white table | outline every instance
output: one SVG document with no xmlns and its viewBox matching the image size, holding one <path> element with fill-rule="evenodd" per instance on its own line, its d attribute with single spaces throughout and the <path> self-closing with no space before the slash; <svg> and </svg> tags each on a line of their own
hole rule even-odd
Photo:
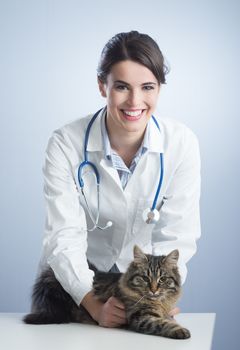
<svg viewBox="0 0 240 350">
<path fill-rule="evenodd" d="M 186 340 L 175 340 L 149 335 L 145 335 L 120 329 L 109 329 L 96 326 L 72 323 L 59 325 L 25 325 L 21 320 L 24 314 L 16 313 L 0 313 L 0 350 L 18 350 L 22 349 L 27 350 L 83 350 L 154 350 L 158 349 L 165 350 L 210 350 L 211 346 L 215 319 L 215 314 L 211 313 L 201 313 L 195 314 L 189 313 L 181 314 L 176 317 L 177 321 L 191 331 L 192 337 Z"/>
</svg>

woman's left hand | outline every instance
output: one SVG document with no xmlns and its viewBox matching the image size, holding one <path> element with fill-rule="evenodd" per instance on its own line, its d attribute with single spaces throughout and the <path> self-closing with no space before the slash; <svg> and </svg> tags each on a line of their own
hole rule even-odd
<svg viewBox="0 0 240 350">
<path fill-rule="evenodd" d="M 180 313 L 180 308 L 178 307 L 176 307 L 169 312 L 169 316 L 173 317 Z"/>
</svg>

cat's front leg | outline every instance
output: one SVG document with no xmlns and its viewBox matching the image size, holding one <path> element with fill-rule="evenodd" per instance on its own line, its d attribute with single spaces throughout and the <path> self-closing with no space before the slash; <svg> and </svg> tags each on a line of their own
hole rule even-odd
<svg viewBox="0 0 240 350">
<path fill-rule="evenodd" d="M 175 321 L 172 319 L 166 319 L 162 321 L 161 320 L 162 328 L 162 336 L 171 338 L 176 339 L 187 339 L 191 337 L 191 335 L 190 331 L 186 328 L 185 328 L 180 325 Z"/>
<path fill-rule="evenodd" d="M 177 323 L 173 320 L 169 319 L 162 319 L 156 314 L 150 313 L 152 314 L 142 314 L 138 310 L 136 313 L 132 314 L 129 320 L 129 329 L 142 333 L 147 334 L 157 335 L 170 338 L 177 339 L 185 339 L 190 338 L 191 335 L 188 329 L 184 328 Z"/>
</svg>

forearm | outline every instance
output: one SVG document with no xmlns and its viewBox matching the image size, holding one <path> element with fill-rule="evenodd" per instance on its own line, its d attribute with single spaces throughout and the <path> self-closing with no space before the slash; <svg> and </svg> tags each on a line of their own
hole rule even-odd
<svg viewBox="0 0 240 350">
<path fill-rule="evenodd" d="M 84 208 L 80 205 L 79 197 L 71 167 L 70 160 L 66 155 L 73 150 L 67 140 L 62 133 L 57 131 L 53 135 L 49 141 L 46 153 L 45 162 L 43 167 L 44 183 L 44 193 L 46 204 L 45 236 L 43 243 L 43 257 L 42 261 L 50 266 L 54 272 L 55 276 L 66 292 L 71 295 L 76 304 L 79 305 L 83 297 L 91 290 L 94 273 L 89 268 L 86 255 L 88 246 L 87 241 L 87 237 L 86 220 Z"/>
</svg>

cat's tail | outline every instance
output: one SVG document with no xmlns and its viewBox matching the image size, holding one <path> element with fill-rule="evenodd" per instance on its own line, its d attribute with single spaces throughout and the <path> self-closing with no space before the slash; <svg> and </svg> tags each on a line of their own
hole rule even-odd
<svg viewBox="0 0 240 350">
<path fill-rule="evenodd" d="M 53 315 L 46 313 L 32 313 L 25 315 L 22 319 L 24 323 L 29 324 L 36 324 L 34 325 L 41 324 L 57 324 L 70 322 L 65 319 L 63 322 L 63 317 L 53 317 Z"/>
</svg>

